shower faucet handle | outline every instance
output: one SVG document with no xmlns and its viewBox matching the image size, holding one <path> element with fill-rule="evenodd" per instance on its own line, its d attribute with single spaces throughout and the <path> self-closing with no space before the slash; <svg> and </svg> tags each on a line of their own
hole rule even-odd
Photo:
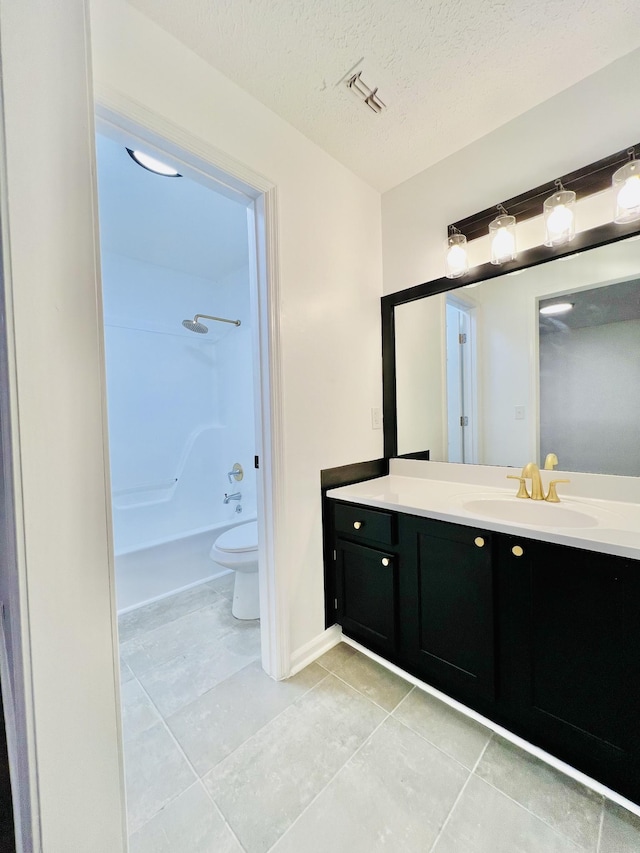
<svg viewBox="0 0 640 853">
<path fill-rule="evenodd" d="M 227 473 L 228 478 L 230 485 L 235 481 L 240 482 L 243 478 L 244 472 L 241 464 L 236 462 L 233 466 L 232 470 Z"/>
</svg>

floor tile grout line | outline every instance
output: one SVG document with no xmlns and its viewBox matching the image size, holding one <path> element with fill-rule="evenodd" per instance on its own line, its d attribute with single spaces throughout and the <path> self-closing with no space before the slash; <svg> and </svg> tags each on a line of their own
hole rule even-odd
<svg viewBox="0 0 640 853">
<path fill-rule="evenodd" d="M 327 670 L 328 674 L 332 675 L 365 698 L 367 699 L 390 716 L 397 722 L 416 735 L 447 758 L 455 762 L 467 772 L 470 768 L 424 735 L 406 722 L 399 719 L 395 714 L 396 711 L 412 692 L 417 689 L 413 684 L 410 689 L 398 702 L 391 711 L 380 705 L 352 684 L 335 672 Z"/>
<path fill-rule="evenodd" d="M 402 700 L 399 700 L 391 711 L 381 705 L 361 690 L 356 687 L 341 676 L 332 671 L 330 674 L 347 686 L 358 693 L 361 696 L 369 701 L 381 710 L 390 715 L 395 710 Z"/>
<path fill-rule="evenodd" d="M 384 723 L 388 720 L 391 715 L 385 711 L 386 715 L 380 722 L 346 760 L 317 793 L 285 831 L 265 853 L 270 853 L 275 847 L 291 830 L 331 784 L 334 780 L 355 757 L 367 744 Z"/>
<path fill-rule="evenodd" d="M 491 733 L 484 747 L 480 753 L 473 767 L 470 771 L 451 808 L 444 822 L 433 843 L 429 849 L 429 853 L 433 853 L 449 822 L 453 813 L 470 781 L 474 775 L 475 771 L 486 751 L 493 737 L 493 733 Z"/>
<path fill-rule="evenodd" d="M 220 807 L 207 787 L 202 778 L 199 778 L 199 782 L 207 797 L 211 802 L 230 833 L 237 843 L 240 849 L 244 853 L 246 853 L 246 849 L 240 840 L 235 831 L 225 816 Z"/>
<path fill-rule="evenodd" d="M 596 848 L 596 853 L 601 853 L 601 848 L 603 831 L 605 812 L 607 799 L 603 799 L 602 808 L 601 810 L 600 821 L 598 836 Z"/>
<path fill-rule="evenodd" d="M 159 720 L 163 725 L 165 729 L 183 757 L 191 770 L 194 773 L 196 780 L 200 780 L 201 778 L 190 760 L 168 725 L 166 719 L 149 694 L 141 683 L 141 687 L 145 695 L 153 707 L 159 715 Z"/>
<path fill-rule="evenodd" d="M 589 850 L 557 827 L 552 825 L 549 821 L 529 808 L 501 789 L 486 779 L 474 773 L 471 773 L 478 779 L 496 791 L 517 806 L 545 825 L 558 836 L 574 844 L 578 850 L 587 852 Z M 592 847 L 591 853 L 595 853 Z"/>
<path fill-rule="evenodd" d="M 119 646 L 137 639 L 145 634 L 153 633 L 156 629 L 172 623 L 183 617 L 189 615 L 205 608 L 215 602 L 207 602 L 206 604 L 202 604 L 177 616 L 170 618 L 156 626 L 147 630 L 142 631 L 138 636 L 133 636 L 124 641 L 120 636 L 119 631 Z M 215 590 L 214 591 L 217 599 L 222 599 L 227 600 L 223 594 Z M 118 623 L 127 616 L 137 611 L 131 611 L 118 617 Z M 152 607 L 155 603 L 138 608 L 138 610 L 143 610 L 147 607 Z M 201 586 L 207 585 L 203 583 Z"/>
<path fill-rule="evenodd" d="M 165 728 L 187 762 L 190 768 L 195 775 L 197 781 L 201 782 L 204 789 L 224 821 L 239 842 L 223 814 L 204 783 L 204 776 L 207 775 L 266 727 L 277 719 L 289 709 L 295 705 L 317 687 L 324 682 L 329 675 L 333 676 L 339 681 L 372 703 L 387 715 L 381 722 L 336 772 L 323 788 L 317 794 L 280 838 L 286 835 L 293 826 L 333 780 L 349 762 L 364 746 L 382 724 L 390 717 L 416 735 L 431 746 L 436 749 L 447 758 L 453 761 L 465 770 L 470 769 L 406 723 L 398 719 L 394 713 L 416 687 L 414 686 L 401 698 L 391 711 L 384 708 L 336 672 L 315 661 L 326 674 L 318 681 L 258 729 L 254 732 L 219 762 L 201 776 L 190 761 L 168 725 L 166 719 L 148 693 L 134 671 L 133 676 L 157 713 Z M 444 830 L 459 799 L 470 780 L 471 776 L 475 775 L 484 782 L 519 807 L 547 826 L 555 833 L 575 844 L 578 848 L 582 847 L 579 843 L 530 809 L 487 780 L 476 774 L 476 770 L 494 735 L 491 733 L 483 749 L 475 763 L 473 769 L 469 771 L 469 775 L 444 824 L 434 844 L 436 843 Z M 599 830 L 597 853 L 599 853 L 605 798 L 603 799 Z M 234 673 L 218 684 L 221 684 L 238 673 Z M 219 685 L 213 685 L 212 690 Z M 201 697 L 197 697 L 194 701 Z M 279 839 L 274 844 L 278 843 Z"/>
<path fill-rule="evenodd" d="M 391 716 L 398 722 L 449 759 L 455 762 L 466 771 L 469 771 L 469 767 L 447 752 L 420 732 L 415 729 L 408 723 L 399 719 L 394 713 L 407 698 L 411 692 L 416 689 L 415 684 L 402 698 L 391 711 L 388 711 L 336 672 L 320 664 L 329 673 L 359 693 Z M 568 840 L 581 848 L 580 844 L 557 827 L 552 825 L 544 818 L 484 778 L 477 776 L 483 781 L 499 793 L 543 823 L 556 834 Z M 487 748 L 495 733 L 489 731 L 490 735 L 486 743 L 470 774 L 474 775 L 479 762 Z M 443 830 L 448 821 L 448 817 L 443 827 Z M 465 783 L 465 787 L 469 780 Z"/>
<path fill-rule="evenodd" d="M 267 721 L 233 749 L 212 767 L 205 772 L 203 776 L 199 777 L 204 781 L 204 776 L 208 775 L 233 755 L 246 744 L 255 737 L 267 727 L 281 717 L 286 712 L 300 701 L 312 691 L 326 680 L 327 676 L 332 673 L 328 673 L 322 678 L 280 711 L 273 717 Z"/>
<path fill-rule="evenodd" d="M 184 657 L 193 651 L 196 647 L 192 645 L 187 649 L 182 651 L 172 657 L 159 662 L 155 662 L 138 673 L 131 664 L 129 659 L 124 658 L 124 661 L 137 678 L 144 677 L 157 668 L 164 666 L 168 666 L 180 658 Z M 215 638 L 215 642 L 226 640 L 235 634 L 233 626 L 225 633 Z M 122 652 L 122 644 L 119 651 Z M 253 659 L 259 659 L 260 655 Z"/>
<path fill-rule="evenodd" d="M 585 847 L 573 838 L 568 835 L 556 826 L 554 826 L 546 819 L 540 815 L 488 780 L 476 774 L 475 769 L 472 772 L 476 777 L 503 796 L 544 824 L 552 830 L 556 834 L 576 845 L 578 849 L 588 851 Z M 596 853 L 592 848 L 590 853 Z M 602 805 L 604 808 L 604 798 Z"/>
<path fill-rule="evenodd" d="M 177 616 L 168 619 L 149 629 L 143 631 L 137 636 L 132 637 L 126 640 L 122 640 L 119 635 L 119 644 L 122 646 L 134 642 L 165 628 L 181 620 L 194 615 L 198 613 L 222 602 L 228 602 L 230 601 L 221 594 L 216 592 L 216 596 L 215 600 L 207 602 L 191 610 L 186 611 Z"/>
<path fill-rule="evenodd" d="M 163 716 L 141 683 L 141 688 L 156 711 L 160 716 L 159 722 L 161 722 L 194 775 L 195 779 L 193 783 L 166 803 L 138 829 L 142 829 L 148 822 L 154 818 L 164 809 L 180 797 L 195 784 L 199 784 L 226 826 L 239 845 L 242 851 L 246 851 L 244 847 L 240 842 L 218 805 L 210 794 L 202 778 L 198 773 L 182 747 L 175 737 L 168 725 L 164 716 Z"/>
<path fill-rule="evenodd" d="M 396 722 L 411 732 L 448 759 L 458 765 L 464 770 L 468 772 L 473 772 L 470 767 L 459 760 L 459 759 L 447 752 L 440 746 L 433 742 L 406 722 L 400 719 L 393 712 L 389 714 L 394 720 Z M 488 739 L 487 743 L 483 746 L 482 753 L 488 744 Z"/>
<path fill-rule="evenodd" d="M 131 670 L 136 681 L 152 707 L 158 715 L 158 719 L 154 725 L 161 723 L 195 777 L 193 783 L 174 797 L 169 800 L 143 824 L 135 832 L 143 828 L 165 808 L 176 800 L 195 785 L 200 785 L 208 799 L 212 804 L 226 827 L 236 841 L 242 851 L 246 851 L 236 834 L 205 785 L 203 778 L 199 774 L 169 726 L 165 717 L 138 677 L 136 673 Z M 127 826 L 127 833 L 130 834 Z"/>
</svg>

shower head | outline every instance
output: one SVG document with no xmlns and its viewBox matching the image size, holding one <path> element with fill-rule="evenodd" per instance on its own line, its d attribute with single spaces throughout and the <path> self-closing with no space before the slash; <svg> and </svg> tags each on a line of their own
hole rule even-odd
<svg viewBox="0 0 640 853">
<path fill-rule="evenodd" d="M 206 334 L 209 330 L 207 326 L 199 322 L 199 318 L 204 318 L 237 326 L 241 326 L 241 321 L 219 317 L 211 315 L 200 314 L 196 314 L 192 320 L 186 319 L 182 321 L 182 325 L 189 330 L 201 334 Z"/>
<path fill-rule="evenodd" d="M 192 320 L 186 319 L 182 321 L 182 325 L 189 330 L 196 333 L 203 334 L 208 333 L 208 327 L 194 319 Z"/>
</svg>

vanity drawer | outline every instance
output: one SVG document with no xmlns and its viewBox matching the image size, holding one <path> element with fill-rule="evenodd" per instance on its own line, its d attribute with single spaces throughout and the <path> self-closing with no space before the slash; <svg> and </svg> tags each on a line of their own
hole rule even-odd
<svg viewBox="0 0 640 853">
<path fill-rule="evenodd" d="M 369 509 L 350 504 L 335 504 L 334 512 L 335 526 L 336 533 L 346 535 L 354 539 L 362 539 L 392 546 L 396 541 L 396 520 L 393 513 Z"/>
</svg>

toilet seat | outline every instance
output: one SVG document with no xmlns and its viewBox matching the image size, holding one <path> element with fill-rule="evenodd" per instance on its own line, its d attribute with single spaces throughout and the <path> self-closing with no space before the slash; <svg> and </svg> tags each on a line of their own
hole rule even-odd
<svg viewBox="0 0 640 853">
<path fill-rule="evenodd" d="M 219 551 L 230 553 L 244 553 L 258 550 L 258 536 L 257 521 L 237 525 L 219 536 L 215 542 L 215 548 Z"/>
</svg>

